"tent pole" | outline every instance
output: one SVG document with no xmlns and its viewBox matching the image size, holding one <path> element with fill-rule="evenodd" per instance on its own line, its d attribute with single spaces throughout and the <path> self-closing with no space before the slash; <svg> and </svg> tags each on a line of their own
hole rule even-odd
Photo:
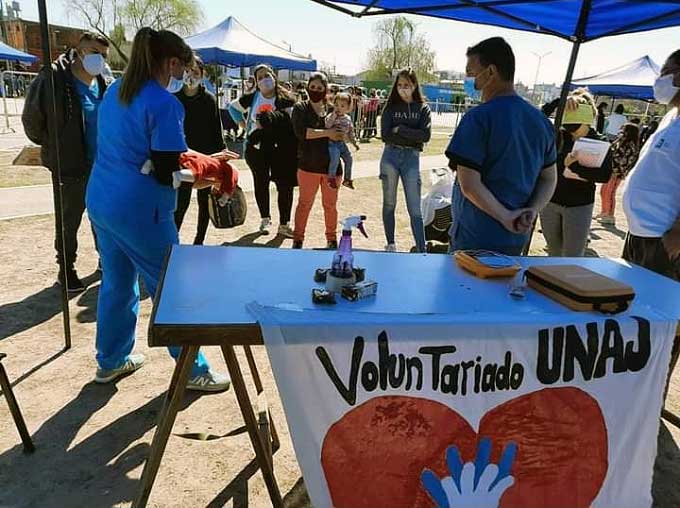
<svg viewBox="0 0 680 508">
<path fill-rule="evenodd" d="M 63 225 L 63 204 L 61 170 L 59 145 L 57 133 L 56 108 L 56 101 L 54 93 L 54 77 L 52 72 L 47 72 L 52 111 L 52 115 L 48 115 L 50 123 L 48 129 L 50 134 L 54 139 L 56 167 L 52 168 L 54 172 L 53 177 L 53 190 L 55 214 L 58 238 L 57 244 L 60 268 L 65 269 L 65 257 L 64 253 L 65 239 Z M 46 0 L 38 0 L 39 15 L 42 44 L 42 52 L 43 66 L 51 70 L 51 52 L 46 4 Z M 71 338 L 69 305 L 67 281 L 64 273 L 60 286 L 61 293 L 63 325 L 64 329 L 65 349 L 71 349 Z"/>
<path fill-rule="evenodd" d="M 568 96 L 581 44 L 585 40 L 586 28 L 591 8 L 592 0 L 582 0 L 581 10 L 580 12 L 571 53 L 566 75 L 561 91 L 559 104 L 556 113 L 554 126 L 557 133 L 560 127 L 565 109 Z M 528 255 L 536 225 L 536 221 L 534 221 L 526 243 L 522 252 L 524 256 Z"/>
<path fill-rule="evenodd" d="M 581 43 L 577 40 L 573 45 L 565 79 L 562 87 L 559 104 L 555 118 L 555 129 L 558 130 L 561 124 L 570 88 Z"/>
</svg>

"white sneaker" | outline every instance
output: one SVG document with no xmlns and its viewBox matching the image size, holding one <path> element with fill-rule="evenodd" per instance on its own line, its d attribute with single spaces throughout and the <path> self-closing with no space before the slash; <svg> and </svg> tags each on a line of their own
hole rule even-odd
<svg viewBox="0 0 680 508">
<path fill-rule="evenodd" d="M 615 225 L 615 217 L 611 216 L 604 216 L 599 219 L 600 223 L 604 225 Z"/>
<path fill-rule="evenodd" d="M 260 233 L 264 234 L 266 235 L 270 233 L 271 222 L 271 218 L 263 218 L 261 222 L 259 229 Z"/>
<path fill-rule="evenodd" d="M 385 246 L 385 252 L 391 252 L 393 253 L 397 252 L 396 244 L 392 243 L 390 243 Z"/>
<path fill-rule="evenodd" d="M 231 384 L 230 378 L 228 376 L 208 370 L 210 371 L 190 379 L 187 385 L 188 390 L 211 392 L 219 392 L 228 390 Z"/>
<path fill-rule="evenodd" d="M 129 355 L 127 359 L 123 365 L 115 369 L 108 370 L 99 368 L 96 373 L 95 382 L 102 384 L 111 382 L 120 377 L 134 372 L 143 366 L 145 359 L 144 355 L 140 354 L 135 354 L 133 355 Z"/>
<path fill-rule="evenodd" d="M 287 238 L 293 238 L 294 236 L 294 232 L 292 228 L 287 224 L 280 224 L 278 228 L 278 235 Z"/>
</svg>

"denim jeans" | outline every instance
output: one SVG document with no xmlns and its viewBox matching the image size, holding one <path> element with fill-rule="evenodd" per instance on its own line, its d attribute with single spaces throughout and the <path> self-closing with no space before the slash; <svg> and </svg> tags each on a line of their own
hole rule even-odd
<svg viewBox="0 0 680 508">
<path fill-rule="evenodd" d="M 397 199 L 397 189 L 400 178 L 404 188 L 405 197 L 416 247 L 419 252 L 425 252 L 425 235 L 421 207 L 421 181 L 419 167 L 419 151 L 412 149 L 399 148 L 386 144 L 380 163 L 380 178 L 382 182 L 383 196 L 383 206 L 382 210 L 383 222 L 387 244 L 395 243 L 395 211 Z"/>
<path fill-rule="evenodd" d="M 328 171 L 328 175 L 332 177 L 336 176 L 339 163 L 341 159 L 344 165 L 343 180 L 352 180 L 352 172 L 353 158 L 349 148 L 344 141 L 329 141 L 328 146 L 330 159 Z"/>
</svg>

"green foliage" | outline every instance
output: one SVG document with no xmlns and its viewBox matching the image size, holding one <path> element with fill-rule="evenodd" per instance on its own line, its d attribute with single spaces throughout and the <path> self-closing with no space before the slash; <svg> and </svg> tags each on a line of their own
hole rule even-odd
<svg viewBox="0 0 680 508">
<path fill-rule="evenodd" d="M 417 24 L 403 16 L 397 16 L 384 19 L 376 23 L 373 29 L 375 40 L 375 44 L 368 54 L 368 68 L 365 78 L 371 80 L 378 80 L 391 79 L 394 71 L 409 67 L 415 70 L 421 82 L 425 83 L 434 79 L 436 53 L 431 48 L 425 34 L 419 33 Z"/>
</svg>

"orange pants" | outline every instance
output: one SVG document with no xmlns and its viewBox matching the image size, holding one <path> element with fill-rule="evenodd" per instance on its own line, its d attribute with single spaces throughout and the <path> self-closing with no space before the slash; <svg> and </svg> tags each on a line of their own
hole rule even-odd
<svg viewBox="0 0 680 508">
<path fill-rule="evenodd" d="M 601 214 L 607 216 L 612 217 L 615 215 L 616 207 L 616 192 L 623 179 L 613 175 L 608 182 L 602 185 L 600 190 L 601 200 Z"/>
<path fill-rule="evenodd" d="M 336 188 L 334 189 L 328 185 L 328 174 L 313 173 L 299 169 L 297 175 L 299 190 L 299 197 L 297 207 L 295 213 L 295 218 L 294 241 L 303 241 L 304 239 L 307 222 L 316 197 L 317 191 L 321 188 L 322 203 L 324 211 L 325 228 L 327 241 L 337 241 L 337 226 L 338 220 L 337 203 L 339 188 L 342 178 L 337 176 L 336 181 Z"/>
</svg>

